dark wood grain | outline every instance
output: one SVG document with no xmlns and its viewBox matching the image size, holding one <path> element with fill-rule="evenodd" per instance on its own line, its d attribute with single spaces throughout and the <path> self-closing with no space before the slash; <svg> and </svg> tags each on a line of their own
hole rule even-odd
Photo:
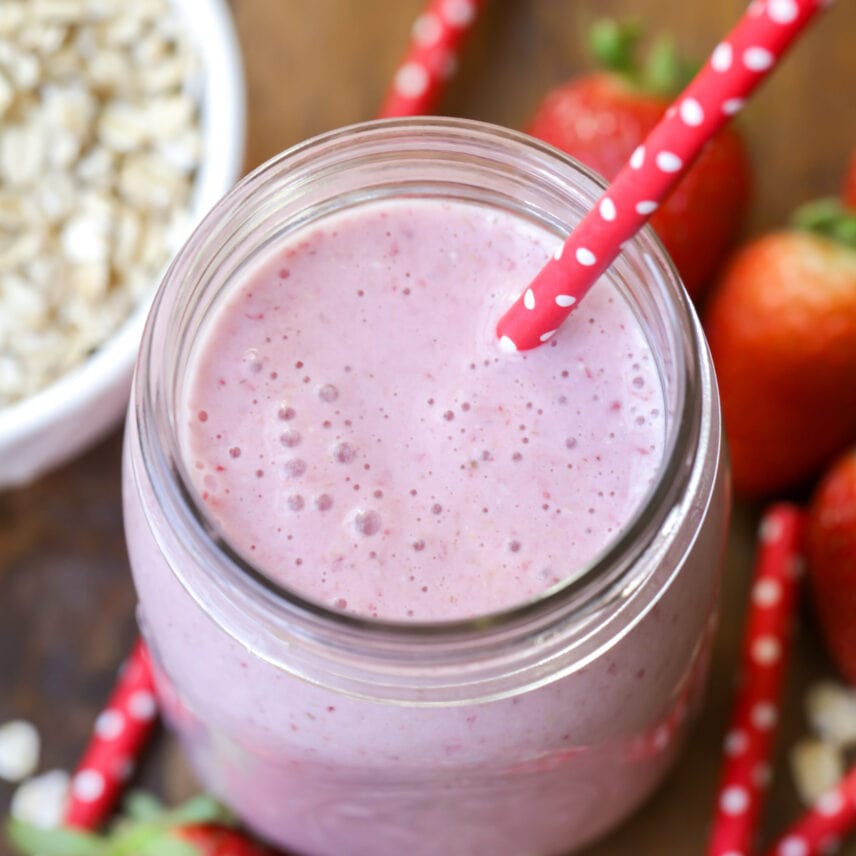
<svg viewBox="0 0 856 856">
<path fill-rule="evenodd" d="M 134 635 L 134 601 L 123 541 L 120 501 L 120 438 L 117 434 L 71 465 L 25 488 L 0 494 L 0 721 L 22 716 L 37 723 L 44 740 L 43 767 L 72 767 L 118 664 Z M 320 131 L 371 117 L 382 97 L 422 0 L 232 0 L 246 61 L 249 104 L 247 168 L 254 166 L 280 150 Z M 703 56 L 743 10 L 740 0 L 699 3 L 627 0 L 496 0 L 488 8 L 442 107 L 446 113 L 522 127 L 539 96 L 551 85 L 587 66 L 580 44 L 585 27 L 600 14 L 643 17 L 653 31 L 669 29 L 687 50 Z M 757 192 L 746 234 L 782 225 L 791 209 L 806 198 L 834 192 L 847 156 L 856 142 L 856 113 L 851 95 L 856 84 L 856 4 L 841 2 L 803 39 L 740 119 L 758 169 Z M 726 567 L 723 612 L 706 706 L 681 763 L 661 791 L 629 823 L 590 851 L 591 856 L 702 855 L 718 768 L 719 746 L 728 708 L 751 559 L 757 507 L 736 506 Z M 786 749 L 804 729 L 800 700 L 808 683 L 829 670 L 809 616 L 803 616 L 790 677 L 776 768 L 763 834 L 766 840 L 799 810 L 785 761 Z M 194 788 L 171 739 L 161 734 L 142 771 L 143 782 L 174 800 Z M 11 788 L 0 784 L 0 810 L 4 810 Z M 856 843 L 841 851 L 856 855 Z"/>
</svg>

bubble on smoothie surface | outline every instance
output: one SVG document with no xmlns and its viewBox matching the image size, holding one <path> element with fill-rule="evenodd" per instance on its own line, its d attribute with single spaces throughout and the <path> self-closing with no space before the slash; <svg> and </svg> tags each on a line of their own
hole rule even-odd
<svg viewBox="0 0 856 856">
<path fill-rule="evenodd" d="M 356 456 L 356 450 L 349 442 L 342 442 L 335 445 L 332 450 L 332 453 L 334 460 L 340 463 L 349 463 L 353 461 Z"/>
<path fill-rule="evenodd" d="M 286 462 L 284 466 L 286 474 L 291 477 L 297 477 L 301 476 L 306 472 L 307 466 L 306 462 L 300 458 L 294 458 Z"/>
<path fill-rule="evenodd" d="M 321 401 L 331 403 L 337 400 L 339 395 L 337 387 L 332 384 L 324 384 L 318 391 L 318 396 Z"/>
<path fill-rule="evenodd" d="M 299 494 L 295 494 L 288 497 L 287 504 L 291 511 L 299 511 L 303 509 L 305 504 L 303 496 Z"/>
<path fill-rule="evenodd" d="M 263 368 L 263 360 L 256 349 L 250 348 L 242 355 L 242 363 L 247 371 L 253 374 L 257 374 L 261 372 Z"/>
<path fill-rule="evenodd" d="M 334 504 L 333 497 L 326 493 L 318 496 L 315 500 L 315 506 L 320 511 L 326 511 L 332 508 L 333 504 Z"/>
<path fill-rule="evenodd" d="M 278 418 L 282 421 L 289 421 L 295 418 L 296 412 L 294 408 L 290 406 L 285 405 L 281 405 L 278 410 Z"/>
<path fill-rule="evenodd" d="M 290 429 L 280 434 L 280 443 L 287 448 L 292 448 L 298 445 L 301 440 L 301 433 L 295 429 Z"/>
<path fill-rule="evenodd" d="M 372 536 L 381 530 L 381 517 L 375 510 L 357 510 L 352 515 L 352 524 L 355 531 L 359 534 L 365 536 Z"/>
</svg>

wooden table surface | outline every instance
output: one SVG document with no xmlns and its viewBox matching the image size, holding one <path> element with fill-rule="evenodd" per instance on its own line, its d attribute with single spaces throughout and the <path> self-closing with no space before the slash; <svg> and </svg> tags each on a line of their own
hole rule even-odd
<svg viewBox="0 0 856 856">
<path fill-rule="evenodd" d="M 72 768 L 120 661 L 135 635 L 134 600 L 123 540 L 120 500 L 120 437 L 117 433 L 76 462 L 24 488 L 0 494 L 0 721 L 22 716 L 38 724 L 44 743 L 42 767 Z M 297 141 L 336 126 L 370 118 L 378 107 L 422 0 L 231 0 L 246 61 L 249 105 L 246 162 L 248 169 Z M 669 28 L 686 50 L 701 57 L 738 17 L 744 5 L 738 0 L 678 3 L 667 0 L 495 0 L 486 10 L 443 105 L 443 112 L 521 127 L 544 90 L 586 66 L 580 38 L 589 23 L 601 14 L 643 17 L 653 31 Z M 741 119 L 757 169 L 757 192 L 746 234 L 776 227 L 801 200 L 835 192 L 846 157 L 856 142 L 856 113 L 852 93 L 856 85 L 856 3 L 840 2 L 805 37 L 755 99 Z M 702 855 L 719 763 L 719 746 L 727 715 L 750 567 L 758 507 L 736 505 L 726 566 L 723 612 L 705 710 L 678 768 L 658 794 L 628 823 L 589 852 L 593 856 Z M 800 706 L 806 685 L 829 670 L 809 614 L 802 612 L 763 835 L 766 841 L 799 811 L 786 762 L 787 749 L 805 728 Z M 161 734 L 140 773 L 142 783 L 175 800 L 195 788 L 171 739 Z M 4 813 L 11 788 L 0 784 L 0 812 Z M 856 840 L 840 852 L 856 855 Z"/>
</svg>

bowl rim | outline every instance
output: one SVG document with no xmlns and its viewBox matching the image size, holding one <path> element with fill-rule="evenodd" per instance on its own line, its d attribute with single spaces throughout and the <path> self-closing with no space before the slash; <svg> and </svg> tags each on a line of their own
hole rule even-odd
<svg viewBox="0 0 856 856">
<path fill-rule="evenodd" d="M 191 194 L 189 231 L 235 182 L 242 172 L 245 142 L 246 88 L 239 41 L 227 0 L 169 0 L 184 24 L 202 64 L 205 82 L 200 101 L 203 154 Z M 15 446 L 57 422 L 96 405 L 100 398 L 126 380 L 129 386 L 139 344 L 150 306 L 167 265 L 130 314 L 90 356 L 43 388 L 13 404 L 0 408 L 0 457 L 15 452 Z M 45 449 L 35 456 L 29 469 L 34 476 L 44 471 L 39 462 L 50 457 L 50 449 Z M 7 482 L 0 466 L 0 489 Z M 70 455 L 47 465 L 53 466 L 69 459 Z M 90 445 L 99 437 L 93 436 L 86 445 Z"/>
</svg>

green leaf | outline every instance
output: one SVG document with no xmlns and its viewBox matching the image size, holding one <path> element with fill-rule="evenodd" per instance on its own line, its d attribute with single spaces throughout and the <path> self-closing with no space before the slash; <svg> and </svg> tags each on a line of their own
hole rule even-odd
<svg viewBox="0 0 856 856">
<path fill-rule="evenodd" d="M 796 210 L 791 219 L 792 225 L 798 229 L 808 231 L 819 234 L 844 245 L 856 248 L 856 212 L 844 206 L 841 201 L 836 198 L 824 198 L 804 204 Z"/>
<path fill-rule="evenodd" d="M 793 224 L 798 228 L 815 231 L 825 229 L 834 223 L 842 214 L 844 210 L 842 205 L 838 199 L 831 197 L 811 201 L 797 208 L 792 217 Z"/>
<path fill-rule="evenodd" d="M 123 802 L 123 810 L 132 821 L 146 822 L 161 817 L 165 811 L 163 804 L 153 795 L 143 791 L 137 790 L 130 792 Z"/>
<path fill-rule="evenodd" d="M 644 69 L 643 84 L 646 90 L 667 97 L 672 97 L 680 88 L 679 84 L 682 74 L 683 65 L 675 41 L 670 38 L 660 38 L 652 47 L 648 53 Z"/>
<path fill-rule="evenodd" d="M 45 829 L 11 818 L 7 822 L 6 830 L 9 838 L 13 845 L 20 853 L 32 856 L 90 856 L 103 852 L 104 839 L 94 834 L 70 828 Z"/>
<path fill-rule="evenodd" d="M 609 19 L 602 19 L 594 23 L 589 32 L 589 48 L 598 64 L 608 70 L 633 75 L 635 71 L 635 53 L 641 33 L 641 26 L 636 21 L 619 22 Z"/>
<path fill-rule="evenodd" d="M 162 821 L 165 826 L 172 827 L 215 823 L 225 825 L 234 825 L 236 821 L 233 814 L 209 794 L 198 794 L 176 808 L 166 812 L 163 816 Z"/>
</svg>

